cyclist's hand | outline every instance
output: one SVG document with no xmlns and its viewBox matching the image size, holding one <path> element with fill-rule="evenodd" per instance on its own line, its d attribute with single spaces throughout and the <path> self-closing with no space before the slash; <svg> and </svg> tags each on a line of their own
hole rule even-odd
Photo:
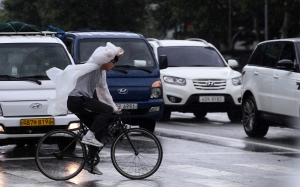
<svg viewBox="0 0 300 187">
<path fill-rule="evenodd" d="M 123 109 L 119 109 L 113 112 L 116 113 L 117 113 L 117 114 L 121 112 L 122 110 Z"/>
</svg>

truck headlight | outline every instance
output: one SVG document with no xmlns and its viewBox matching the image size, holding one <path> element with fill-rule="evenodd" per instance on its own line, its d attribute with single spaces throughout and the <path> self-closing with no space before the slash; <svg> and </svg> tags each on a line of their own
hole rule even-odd
<svg viewBox="0 0 300 187">
<path fill-rule="evenodd" d="M 186 85 L 186 80 L 183 78 L 176 77 L 170 76 L 164 76 L 163 79 L 166 83 L 177 85 L 184 86 Z"/>
<path fill-rule="evenodd" d="M 232 84 L 235 86 L 241 85 L 241 76 L 234 78 L 232 78 Z"/>
<path fill-rule="evenodd" d="M 155 81 L 152 85 L 150 98 L 155 98 L 153 99 L 160 98 L 162 97 L 162 85 L 160 81 Z"/>
</svg>

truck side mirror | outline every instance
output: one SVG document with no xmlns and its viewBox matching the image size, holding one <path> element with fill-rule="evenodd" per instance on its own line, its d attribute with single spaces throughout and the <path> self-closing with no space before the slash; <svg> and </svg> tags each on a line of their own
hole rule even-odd
<svg viewBox="0 0 300 187">
<path fill-rule="evenodd" d="M 162 69 L 166 69 L 168 66 L 168 60 L 166 55 L 160 55 L 159 58 L 159 68 Z"/>
</svg>

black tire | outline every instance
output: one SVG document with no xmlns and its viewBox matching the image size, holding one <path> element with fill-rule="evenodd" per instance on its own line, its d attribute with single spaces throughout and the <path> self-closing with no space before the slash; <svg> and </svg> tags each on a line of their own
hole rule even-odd
<svg viewBox="0 0 300 187">
<path fill-rule="evenodd" d="M 153 133 L 155 129 L 156 124 L 156 120 L 150 119 L 146 119 L 146 120 L 139 124 L 139 127 L 147 130 Z"/>
<path fill-rule="evenodd" d="M 250 137 L 263 137 L 267 134 L 269 127 L 268 125 L 263 123 L 259 116 L 259 112 L 257 108 L 255 100 L 253 96 L 249 96 L 245 98 L 245 100 L 242 105 L 243 123 L 244 130 L 246 134 Z"/>
<path fill-rule="evenodd" d="M 64 130 L 55 130 L 48 133 L 41 138 L 37 145 L 35 157 L 35 161 L 38 168 L 45 176 L 51 179 L 59 181 L 64 180 L 68 180 L 74 177 L 79 174 L 84 166 L 85 162 L 86 154 L 86 150 L 85 146 L 81 142 L 80 138 L 74 133 L 70 131 Z M 58 145 L 59 144 L 68 146 L 66 143 L 60 143 L 67 141 L 66 137 L 73 139 L 76 143 L 75 150 L 71 152 L 67 150 L 61 150 Z M 73 143 L 68 140 L 71 147 Z"/>
<path fill-rule="evenodd" d="M 164 108 L 162 117 L 158 120 L 165 122 L 170 120 L 171 112 L 172 111 L 166 108 Z"/>
<path fill-rule="evenodd" d="M 111 159 L 114 166 L 119 173 L 124 176 L 130 179 L 143 179 L 148 177 L 155 173 L 160 166 L 163 156 L 163 152 L 162 147 L 158 139 L 153 134 L 146 130 L 142 129 L 135 128 L 128 130 L 128 135 L 139 155 L 136 155 L 125 134 L 125 133 L 120 134 L 115 140 L 112 145 L 111 150 Z"/>
<path fill-rule="evenodd" d="M 233 109 L 233 110 L 227 112 L 228 118 L 229 118 L 231 122 L 241 122 L 243 118 L 242 112 L 241 108 L 240 110 Z"/>
<path fill-rule="evenodd" d="M 207 114 L 207 112 L 205 111 L 194 111 L 193 113 L 196 118 L 200 119 L 204 118 Z"/>
</svg>

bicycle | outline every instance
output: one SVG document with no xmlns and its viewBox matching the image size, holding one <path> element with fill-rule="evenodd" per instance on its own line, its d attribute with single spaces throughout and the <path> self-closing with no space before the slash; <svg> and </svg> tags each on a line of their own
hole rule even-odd
<svg viewBox="0 0 300 187">
<path fill-rule="evenodd" d="M 145 129 L 139 128 L 131 128 L 131 125 L 123 123 L 123 120 L 129 115 L 127 111 L 123 111 L 119 114 L 117 114 L 113 121 L 105 126 L 107 134 L 103 147 L 99 148 L 81 143 L 81 139 L 88 129 L 81 121 L 80 124 L 80 128 L 76 130 L 76 133 L 69 130 L 53 130 L 44 135 L 39 141 L 36 148 L 35 161 L 38 168 L 45 176 L 51 179 L 59 181 L 64 180 L 68 180 L 79 174 L 87 161 L 91 167 L 91 172 L 93 172 L 93 166 L 96 166 L 100 161 L 99 153 L 112 138 L 113 140 L 111 147 L 111 160 L 116 170 L 123 176 L 134 180 L 147 178 L 156 172 L 162 162 L 163 152 L 162 147 L 160 142 L 154 134 Z"/>
</svg>

